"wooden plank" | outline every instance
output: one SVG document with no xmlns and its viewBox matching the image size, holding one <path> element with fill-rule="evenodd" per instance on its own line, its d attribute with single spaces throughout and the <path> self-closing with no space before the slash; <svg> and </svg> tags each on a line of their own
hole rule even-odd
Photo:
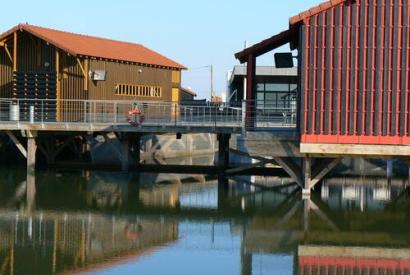
<svg viewBox="0 0 410 275">
<path fill-rule="evenodd" d="M 6 133 L 13 142 L 24 157 L 27 158 L 27 152 L 25 148 L 15 136 L 11 131 L 6 131 Z"/>
<path fill-rule="evenodd" d="M 364 156 L 371 157 L 394 156 L 410 156 L 410 146 L 402 145 L 373 145 L 351 144 L 318 144 L 300 143 L 300 152 L 304 154 L 309 154 L 317 156 Z"/>
<path fill-rule="evenodd" d="M 303 183 L 300 175 L 301 175 L 300 169 L 290 160 L 286 159 L 288 158 L 274 157 L 274 159 L 296 182 L 303 190 Z"/>
<path fill-rule="evenodd" d="M 236 154 L 240 156 L 243 156 L 248 158 L 253 159 L 266 163 L 274 163 L 274 160 L 258 156 L 253 156 L 248 153 L 238 150 L 230 148 L 229 151 L 234 154 Z"/>
<path fill-rule="evenodd" d="M 334 159 L 325 165 L 324 167 L 322 166 L 312 175 L 314 175 L 310 183 L 310 188 L 312 188 L 318 183 L 330 172 L 341 162 L 342 158 L 338 158 Z"/>
<path fill-rule="evenodd" d="M 86 78 L 86 72 L 84 67 L 79 58 L 76 58 L 76 60 L 83 74 L 84 78 Z"/>
<path fill-rule="evenodd" d="M 61 106 L 60 102 L 61 96 L 61 90 L 60 71 L 60 57 L 59 50 L 60 49 L 56 48 L 55 53 L 55 59 L 56 77 L 57 82 L 56 89 L 56 109 L 57 121 L 60 121 L 61 119 Z"/>
<path fill-rule="evenodd" d="M 16 72 L 17 70 L 17 32 L 14 32 L 13 41 L 14 46 L 13 47 L 13 72 Z"/>
<path fill-rule="evenodd" d="M 13 57 L 12 57 L 7 45 L 8 44 L 4 44 L 4 48 L 8 57 L 12 64 L 14 64 L 13 59 Z"/>
<path fill-rule="evenodd" d="M 306 190 L 310 190 L 312 187 L 311 183 L 312 177 L 312 161 L 310 157 L 305 157 L 303 160 L 303 166 L 304 184 L 304 189 Z"/>
<path fill-rule="evenodd" d="M 88 91 L 88 84 L 89 76 L 88 78 L 89 64 L 88 59 L 84 59 L 84 72 L 85 70 L 84 77 L 84 91 Z"/>
</svg>

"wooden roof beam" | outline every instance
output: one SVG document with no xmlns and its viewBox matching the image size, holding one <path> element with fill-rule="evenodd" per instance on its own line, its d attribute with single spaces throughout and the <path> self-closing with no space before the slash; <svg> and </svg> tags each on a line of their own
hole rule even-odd
<svg viewBox="0 0 410 275">
<path fill-rule="evenodd" d="M 4 48 L 8 57 L 10 58 L 8 59 L 12 62 L 10 63 L 13 63 L 13 58 L 8 48 L 7 44 L 4 44 Z"/>
<path fill-rule="evenodd" d="M 79 58 L 76 58 L 78 64 L 82 72 L 84 77 L 86 78 L 87 76 L 86 72 L 83 65 L 80 60 Z"/>
</svg>

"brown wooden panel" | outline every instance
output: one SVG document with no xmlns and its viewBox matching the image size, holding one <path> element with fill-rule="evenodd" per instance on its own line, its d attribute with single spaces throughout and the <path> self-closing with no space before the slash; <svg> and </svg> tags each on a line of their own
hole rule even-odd
<svg viewBox="0 0 410 275">
<path fill-rule="evenodd" d="M 117 84 L 122 83 L 137 85 L 158 86 L 162 88 L 162 94 L 160 98 L 152 98 L 152 99 L 136 96 L 135 99 L 142 100 L 162 100 L 169 101 L 173 98 L 171 96 L 172 88 L 176 86 L 179 87 L 180 83 L 176 84 L 176 85 L 172 83 L 172 70 L 122 63 L 99 60 L 90 60 L 90 71 L 99 70 L 106 70 L 106 81 L 90 81 L 89 86 L 89 91 L 90 99 L 95 99 L 99 100 L 103 99 L 112 100 L 131 100 L 130 96 L 115 95 L 115 88 Z"/>
</svg>

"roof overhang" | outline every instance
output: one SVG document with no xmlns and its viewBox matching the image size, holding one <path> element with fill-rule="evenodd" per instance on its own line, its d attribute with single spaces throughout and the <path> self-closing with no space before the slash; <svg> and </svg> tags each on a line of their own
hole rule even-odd
<svg viewBox="0 0 410 275">
<path fill-rule="evenodd" d="M 39 27 L 37 27 L 26 24 L 20 24 L 1 34 L 0 35 L 0 44 L 10 39 L 10 38 L 14 33 L 19 31 L 22 32 L 26 32 L 38 38 L 59 49 L 64 51 L 69 54 L 75 57 L 80 57 L 85 56 L 93 58 L 101 58 L 109 60 L 121 61 L 128 62 L 145 64 L 150 65 L 170 68 L 180 70 L 188 70 L 188 68 L 178 63 L 174 62 L 174 65 L 165 65 L 135 61 L 132 61 L 124 59 L 119 59 L 101 56 L 97 55 L 83 54 L 80 52 L 76 52 L 67 47 L 55 40 L 49 38 L 49 37 L 45 36 L 40 32 L 35 29 Z M 77 34 L 73 34 L 73 35 L 81 36 Z M 105 39 L 104 37 L 99 39 Z"/>
<path fill-rule="evenodd" d="M 257 57 L 271 51 L 288 43 L 293 42 L 298 38 L 298 26 L 294 26 L 289 29 L 271 37 L 256 44 L 243 50 L 243 51 L 236 53 L 235 56 L 241 63 L 246 63 L 248 55 L 252 55 L 253 57 Z"/>
<path fill-rule="evenodd" d="M 289 23 L 290 25 L 294 25 L 300 23 L 300 22 L 305 20 L 310 17 L 318 14 L 322 12 L 335 7 L 341 4 L 345 4 L 348 5 L 356 2 L 356 0 L 331 0 L 322 3 L 305 11 L 298 14 L 298 15 L 294 16 L 289 19 Z"/>
</svg>

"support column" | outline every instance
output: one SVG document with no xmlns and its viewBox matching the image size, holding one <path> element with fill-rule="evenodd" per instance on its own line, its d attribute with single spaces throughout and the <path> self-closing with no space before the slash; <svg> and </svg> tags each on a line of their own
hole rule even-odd
<svg viewBox="0 0 410 275">
<path fill-rule="evenodd" d="M 218 134 L 218 165 L 221 172 L 226 170 L 229 166 L 229 145 L 230 135 L 228 134 Z"/>
<path fill-rule="evenodd" d="M 129 140 L 127 136 L 124 136 L 122 140 L 121 141 L 121 161 L 122 171 L 124 172 L 128 172 L 129 170 Z"/>
<path fill-rule="evenodd" d="M 389 178 L 389 179 L 393 177 L 393 159 L 390 159 L 386 160 L 386 170 L 387 178 Z"/>
<path fill-rule="evenodd" d="M 141 135 L 139 134 L 138 133 L 135 137 L 133 142 L 134 142 L 133 146 L 134 150 L 134 155 L 135 163 L 137 167 L 140 165 L 141 161 Z"/>
<path fill-rule="evenodd" d="M 247 78 L 246 85 L 246 102 L 245 127 L 248 128 L 253 128 L 255 125 L 255 117 L 256 105 L 254 101 L 255 99 L 255 93 L 254 95 L 255 87 L 256 65 L 256 58 L 253 54 L 249 54 L 247 58 L 247 71 L 246 80 Z"/>
<path fill-rule="evenodd" d="M 31 132 L 27 135 L 27 162 L 26 185 L 26 191 L 27 209 L 29 212 L 33 210 L 34 210 L 35 204 L 35 176 L 36 154 L 37 149 L 36 138 L 36 134 Z"/>
<path fill-rule="evenodd" d="M 37 148 L 36 141 L 35 137 L 31 136 L 29 137 L 27 137 L 27 174 L 34 174 L 35 170 L 36 158 L 36 154 Z"/>
<path fill-rule="evenodd" d="M 302 197 L 310 197 L 311 191 L 312 172 L 311 169 L 311 158 L 309 157 L 305 157 L 303 160 L 303 178 L 304 176 L 303 184 Z"/>
</svg>

